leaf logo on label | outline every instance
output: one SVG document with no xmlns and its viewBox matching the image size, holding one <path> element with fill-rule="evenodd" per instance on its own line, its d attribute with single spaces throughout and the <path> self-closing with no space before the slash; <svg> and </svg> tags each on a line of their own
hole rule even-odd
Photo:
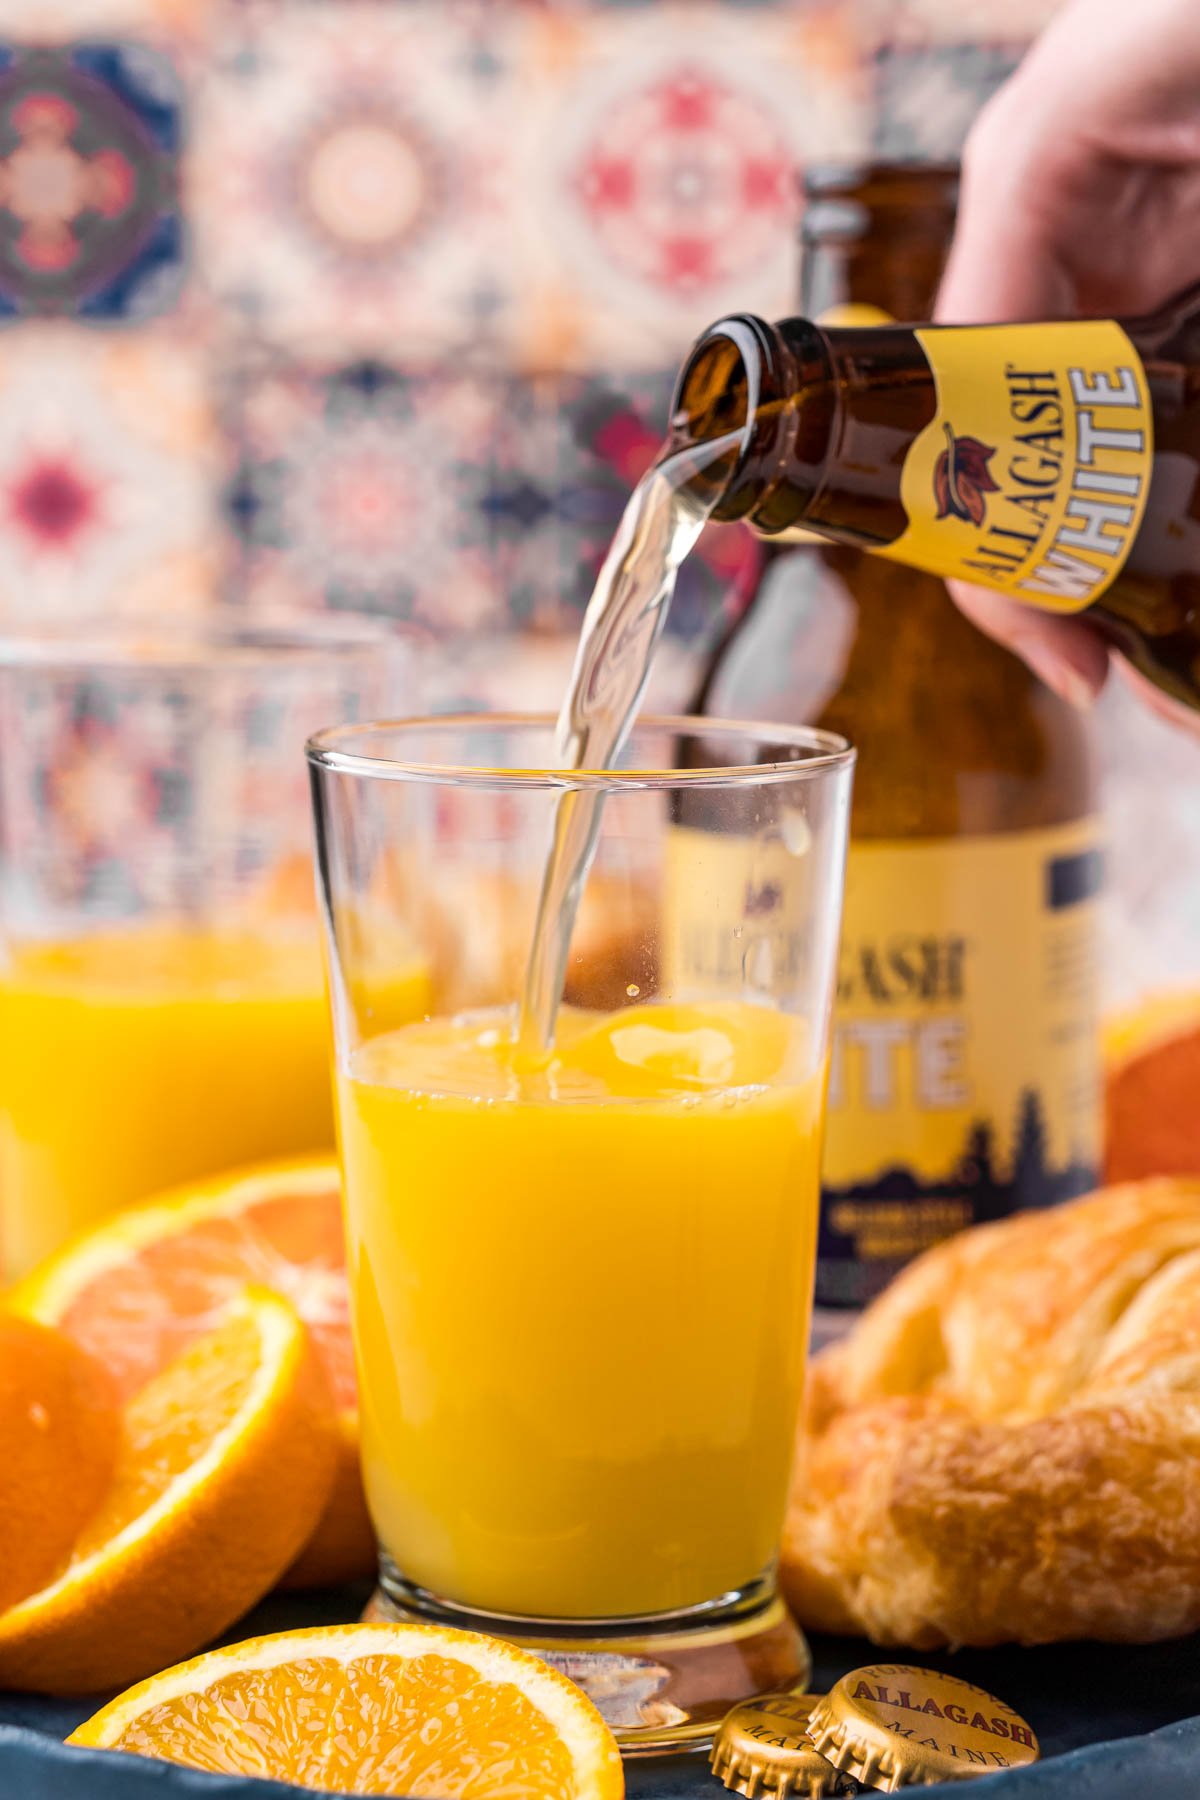
<svg viewBox="0 0 1200 1800">
<path fill-rule="evenodd" d="M 999 491 L 999 486 L 990 473 L 987 465 L 995 453 L 995 447 L 986 445 L 973 436 L 956 436 L 947 422 L 944 427 L 948 448 L 938 456 L 934 471 L 934 483 L 938 520 L 953 516 L 982 526 L 986 513 L 985 493 Z"/>
</svg>

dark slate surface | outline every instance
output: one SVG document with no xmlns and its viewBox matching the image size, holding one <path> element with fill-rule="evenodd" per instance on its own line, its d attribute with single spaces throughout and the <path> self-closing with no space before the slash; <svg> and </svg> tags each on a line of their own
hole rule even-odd
<svg viewBox="0 0 1200 1800">
<path fill-rule="evenodd" d="M 997 1694 L 1027 1718 L 1040 1737 L 1045 1761 L 1027 1770 L 981 1778 L 970 1786 L 978 1800 L 1139 1800 L 1200 1800 L 1200 1713 L 1200 1637 L 1173 1644 L 1134 1648 L 1092 1645 L 925 1656 L 913 1660 L 952 1670 Z M 206 1776 L 126 1756 L 66 1750 L 58 1741 L 101 1703 L 94 1699 L 69 1701 L 0 1694 L 0 1800 L 259 1800 L 296 1793 L 288 1786 Z M 366 1590 L 349 1590 L 337 1594 L 277 1596 L 257 1609 L 230 1638 L 358 1617 Z M 725 1792 L 699 1757 L 629 1764 L 628 1787 L 631 1800 L 708 1800 Z M 859 1641 L 828 1639 L 814 1641 L 815 1687 L 825 1689 L 842 1673 L 879 1655 Z"/>
</svg>

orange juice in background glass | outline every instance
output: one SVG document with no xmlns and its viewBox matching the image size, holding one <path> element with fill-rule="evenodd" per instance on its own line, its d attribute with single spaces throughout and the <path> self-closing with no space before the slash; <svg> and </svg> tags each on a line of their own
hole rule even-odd
<svg viewBox="0 0 1200 1800">
<path fill-rule="evenodd" d="M 695 1742 L 739 1697 L 806 1678 L 808 1653 L 779 1606 L 774 1579 L 804 1367 L 814 1255 L 824 1074 L 852 753 L 826 734 L 652 720 L 635 731 L 628 758 L 648 774 L 548 775 L 549 723 L 480 717 L 324 732 L 311 749 L 321 868 L 328 903 L 339 1117 L 366 1489 L 381 1549 L 379 1613 L 455 1622 L 538 1645 L 591 1692 L 630 1748 Z M 605 795 L 590 888 L 627 927 L 623 942 L 582 915 L 573 940 L 567 986 L 600 1002 L 561 1009 L 551 1061 L 532 1067 L 512 1043 L 521 969 L 498 997 L 494 959 L 456 991 L 457 1013 L 395 1026 L 370 1009 L 371 918 L 431 947 L 474 887 L 481 935 L 500 902 L 528 945 L 552 806 L 574 784 Z M 739 867 L 744 906 L 713 915 L 745 977 L 717 988 L 689 978 L 677 947 L 713 879 L 712 843 L 723 848 L 722 893 Z M 788 882 L 759 883 L 782 849 L 796 866 Z"/>
<path fill-rule="evenodd" d="M 219 624 L 10 639 L 0 642 L 0 1262 L 11 1279 L 93 1219 L 171 1184 L 255 1158 L 320 1148 L 332 1142 L 327 1016 L 311 873 L 304 737 L 319 723 L 391 709 L 403 700 L 404 652 L 375 624 L 267 622 L 251 631 Z M 427 1004 L 426 984 L 414 978 L 413 1015 Z"/>
</svg>

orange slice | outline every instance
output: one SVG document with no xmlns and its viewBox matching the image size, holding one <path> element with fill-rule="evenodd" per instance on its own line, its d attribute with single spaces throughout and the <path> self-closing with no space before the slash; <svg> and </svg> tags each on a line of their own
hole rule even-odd
<svg viewBox="0 0 1200 1800">
<path fill-rule="evenodd" d="M 328 1391 L 304 1327 L 289 1303 L 261 1289 L 247 1289 L 210 1333 L 198 1338 L 127 1403 L 115 1472 L 101 1505 L 84 1527 L 66 1567 L 55 1579 L 0 1615 L 0 1687 L 52 1692 L 93 1691 L 128 1682 L 194 1651 L 233 1623 L 272 1586 L 311 1533 L 324 1505 L 332 1475 L 334 1427 Z"/>
<path fill-rule="evenodd" d="M 359 1472 L 357 1397 L 349 1323 L 338 1169 L 333 1159 L 323 1157 L 272 1163 L 227 1173 L 165 1194 L 113 1217 L 67 1245 L 21 1282 L 10 1297 L 10 1305 L 30 1317 L 59 1326 L 111 1369 L 122 1397 L 129 1397 L 211 1324 L 226 1302 L 251 1281 L 288 1297 L 308 1327 L 333 1393 L 339 1428 L 338 1454 L 327 1509 L 289 1577 L 290 1585 L 318 1585 L 372 1573 L 376 1553 Z"/>
<path fill-rule="evenodd" d="M 72 1745 L 128 1751 L 209 1771 L 274 1779 L 339 1794 L 404 1795 L 423 1800 L 622 1800 L 624 1785 L 619 1750 L 605 1722 L 580 1690 L 529 1652 L 475 1634 L 435 1627 L 372 1624 L 325 1627 L 261 1637 L 204 1655 L 142 1683 L 104 1707 L 67 1739 Z"/>
<path fill-rule="evenodd" d="M 1107 1016 L 1102 1023 L 1102 1042 L 1105 1064 L 1110 1069 L 1116 1068 L 1164 1043 L 1194 1030 L 1200 1023 L 1200 989 L 1193 986 L 1149 993 L 1136 1002 Z"/>
<path fill-rule="evenodd" d="M 67 1561 L 78 1533 L 99 1504 L 112 1475 L 118 1444 L 118 1413 L 110 1384 L 102 1367 L 62 1333 L 18 1317 L 0 1316 L 0 1611 L 16 1602 L 51 1579 Z"/>
<path fill-rule="evenodd" d="M 1200 1075 L 1200 992 L 1193 988 L 1148 997 L 1128 1012 L 1108 1021 L 1105 1028 L 1106 1179 L 1112 1183 L 1158 1174 L 1183 1175 L 1200 1173 L 1200 1119 L 1195 1102 Z"/>
</svg>

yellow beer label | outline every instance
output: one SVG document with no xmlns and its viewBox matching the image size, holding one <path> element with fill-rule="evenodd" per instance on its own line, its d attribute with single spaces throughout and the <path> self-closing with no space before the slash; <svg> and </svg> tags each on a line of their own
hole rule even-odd
<svg viewBox="0 0 1200 1800">
<path fill-rule="evenodd" d="M 1127 334 L 1112 320 L 975 327 L 920 327 L 915 334 L 927 357 L 938 389 L 936 417 L 917 437 L 905 459 L 900 492 L 909 523 L 902 535 L 878 553 L 942 576 L 969 579 L 1052 611 L 1077 612 L 1101 596 L 1120 572 L 1142 523 L 1152 473 L 1153 420 L 1144 368 Z"/>
<path fill-rule="evenodd" d="M 1026 833 L 930 841 L 866 841 L 852 844 L 848 863 L 826 1131 L 817 1297 L 826 1306 L 860 1305 L 880 1290 L 903 1263 L 959 1228 L 1088 1192 L 1099 1170 L 1100 1116 L 1095 1000 L 1095 933 L 1100 874 L 1097 821 L 1086 820 Z"/>
<path fill-rule="evenodd" d="M 801 986 L 812 950 L 811 930 L 815 911 L 810 834 L 803 813 L 798 811 L 754 837 L 743 837 L 686 825 L 673 825 L 665 844 L 663 923 L 660 944 L 659 988 L 664 997 L 684 1002 L 736 995 L 751 1000 L 760 995 L 770 1001 Z"/>
<path fill-rule="evenodd" d="M 825 1307 L 861 1306 L 912 1256 L 965 1226 L 1084 1193 L 1095 1184 L 1101 1146 L 1095 1001 L 1095 932 L 1100 873 L 1097 821 L 1089 819 L 1029 832 L 939 840 L 868 840 L 851 843 L 838 970 L 823 1173 L 817 1301 Z M 803 994 L 810 958 L 821 954 L 820 911 L 800 818 L 751 840 L 675 825 L 667 839 L 660 986 L 670 998 Z"/>
</svg>

